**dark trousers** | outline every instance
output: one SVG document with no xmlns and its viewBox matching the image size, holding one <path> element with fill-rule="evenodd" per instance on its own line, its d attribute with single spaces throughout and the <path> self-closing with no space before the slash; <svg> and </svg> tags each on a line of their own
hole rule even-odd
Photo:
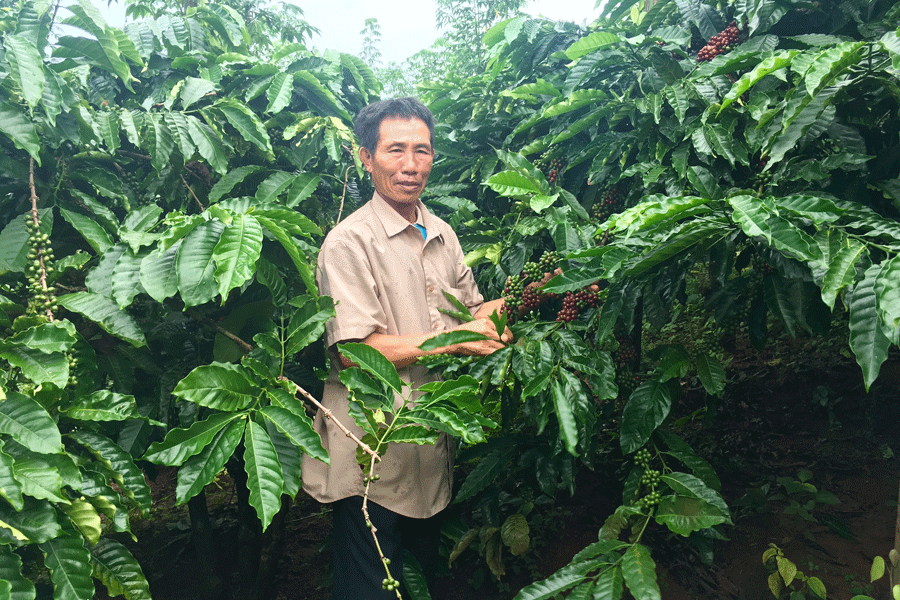
<svg viewBox="0 0 900 600">
<path fill-rule="evenodd" d="M 396 593 L 383 590 L 382 583 L 386 574 L 370 530 L 366 525 L 362 510 L 362 497 L 351 497 L 332 503 L 334 526 L 333 530 L 334 568 L 333 600 L 383 600 L 396 599 Z M 397 514 L 370 501 L 368 507 L 370 519 L 377 530 L 376 534 L 384 556 L 390 559 L 390 570 L 394 579 L 402 582 L 404 549 L 409 550 L 418 561 L 430 583 L 438 563 L 438 549 L 440 537 L 440 515 L 425 519 L 414 519 Z"/>
</svg>

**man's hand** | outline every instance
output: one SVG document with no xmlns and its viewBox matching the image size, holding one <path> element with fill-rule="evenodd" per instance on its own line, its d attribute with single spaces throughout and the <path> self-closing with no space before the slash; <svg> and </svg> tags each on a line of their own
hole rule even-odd
<svg viewBox="0 0 900 600">
<path fill-rule="evenodd" d="M 505 299 L 501 298 L 484 303 L 480 309 L 474 315 L 474 319 L 485 319 L 490 320 L 493 315 L 501 316 L 507 309 Z M 508 343 L 515 338 L 509 328 L 505 327 L 504 333 L 500 336 L 503 343 Z"/>
<path fill-rule="evenodd" d="M 453 330 L 467 330 L 485 335 L 488 339 L 462 343 L 424 351 L 419 348 L 424 342 L 436 335 L 447 332 L 401 335 L 390 335 L 375 333 L 360 341 L 371 346 L 380 352 L 398 368 L 410 365 L 423 356 L 437 354 L 453 354 L 473 356 L 486 356 L 500 349 L 513 340 L 513 334 L 508 328 L 501 334 L 497 333 L 497 328 L 488 316 L 497 310 L 504 309 L 503 299 L 484 304 L 477 313 L 473 321 L 459 325 Z M 355 366 L 345 357 L 341 356 L 340 360 L 344 368 Z"/>
<path fill-rule="evenodd" d="M 514 338 L 508 327 L 502 335 L 498 335 L 497 328 L 488 318 L 479 318 L 473 321 L 459 325 L 453 330 L 458 331 L 472 331 L 486 336 L 490 339 L 462 343 L 447 347 L 444 351 L 448 353 L 472 356 L 486 356 L 502 348 Z"/>
</svg>

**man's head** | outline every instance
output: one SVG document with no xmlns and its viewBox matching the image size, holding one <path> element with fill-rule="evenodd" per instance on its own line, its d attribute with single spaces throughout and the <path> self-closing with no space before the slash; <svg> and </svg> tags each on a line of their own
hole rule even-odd
<svg viewBox="0 0 900 600">
<path fill-rule="evenodd" d="M 354 123 L 354 129 L 362 147 L 374 150 L 378 142 L 380 124 L 385 119 L 393 118 L 421 120 L 429 129 L 431 146 L 434 147 L 434 119 L 430 110 L 417 99 L 412 97 L 392 99 L 376 102 L 368 105 L 359 112 Z"/>
<path fill-rule="evenodd" d="M 434 154 L 433 143 L 433 118 L 427 108 L 412 97 L 377 103 L 364 108 L 357 120 L 356 128 L 361 141 L 359 156 L 367 171 L 371 174 L 373 184 L 379 196 L 408 221 L 415 222 L 417 203 L 431 171 Z"/>
</svg>

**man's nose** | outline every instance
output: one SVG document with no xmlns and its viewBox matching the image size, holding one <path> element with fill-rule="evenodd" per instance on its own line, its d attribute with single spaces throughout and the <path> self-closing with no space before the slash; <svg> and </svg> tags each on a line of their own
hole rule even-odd
<svg viewBox="0 0 900 600">
<path fill-rule="evenodd" d="M 419 167 L 416 157 L 415 152 L 404 152 L 402 157 L 401 166 L 401 170 L 404 172 L 414 172 L 418 171 Z"/>
</svg>

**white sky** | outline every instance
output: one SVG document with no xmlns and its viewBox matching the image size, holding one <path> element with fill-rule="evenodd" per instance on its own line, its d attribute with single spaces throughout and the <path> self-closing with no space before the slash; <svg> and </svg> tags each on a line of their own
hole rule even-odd
<svg viewBox="0 0 900 600">
<path fill-rule="evenodd" d="M 424 48 L 429 47 L 439 35 L 434 23 L 434 0 L 305 0 L 289 0 L 302 7 L 307 21 L 320 30 L 320 34 L 312 38 L 311 45 L 319 50 L 333 49 L 352 54 L 358 55 L 362 47 L 362 37 L 358 34 L 363 28 L 365 19 L 372 17 L 378 18 L 382 36 L 380 47 L 383 64 L 393 61 L 399 63 Z M 536 16 L 540 15 L 555 20 L 573 21 L 577 23 L 592 22 L 600 12 L 594 6 L 597 0 L 531 0 L 525 8 L 525 12 Z M 113 0 L 96 0 L 98 7 L 110 24 L 121 28 L 124 22 L 124 6 Z"/>
<path fill-rule="evenodd" d="M 383 63 L 394 61 L 399 63 L 420 50 L 429 47 L 439 35 L 435 25 L 433 0 L 393 0 L 386 2 L 375 0 L 294 0 L 303 8 L 307 21 L 320 30 L 320 35 L 313 38 L 312 45 L 319 49 L 330 48 L 357 55 L 362 50 L 362 37 L 358 34 L 363 28 L 365 19 L 373 17 L 378 19 L 382 36 L 380 48 Z M 566 20 L 580 23 L 585 20 L 592 22 L 600 11 L 594 9 L 595 0 L 531 0 L 524 10 L 535 16 L 540 15 L 555 20 Z"/>
</svg>

